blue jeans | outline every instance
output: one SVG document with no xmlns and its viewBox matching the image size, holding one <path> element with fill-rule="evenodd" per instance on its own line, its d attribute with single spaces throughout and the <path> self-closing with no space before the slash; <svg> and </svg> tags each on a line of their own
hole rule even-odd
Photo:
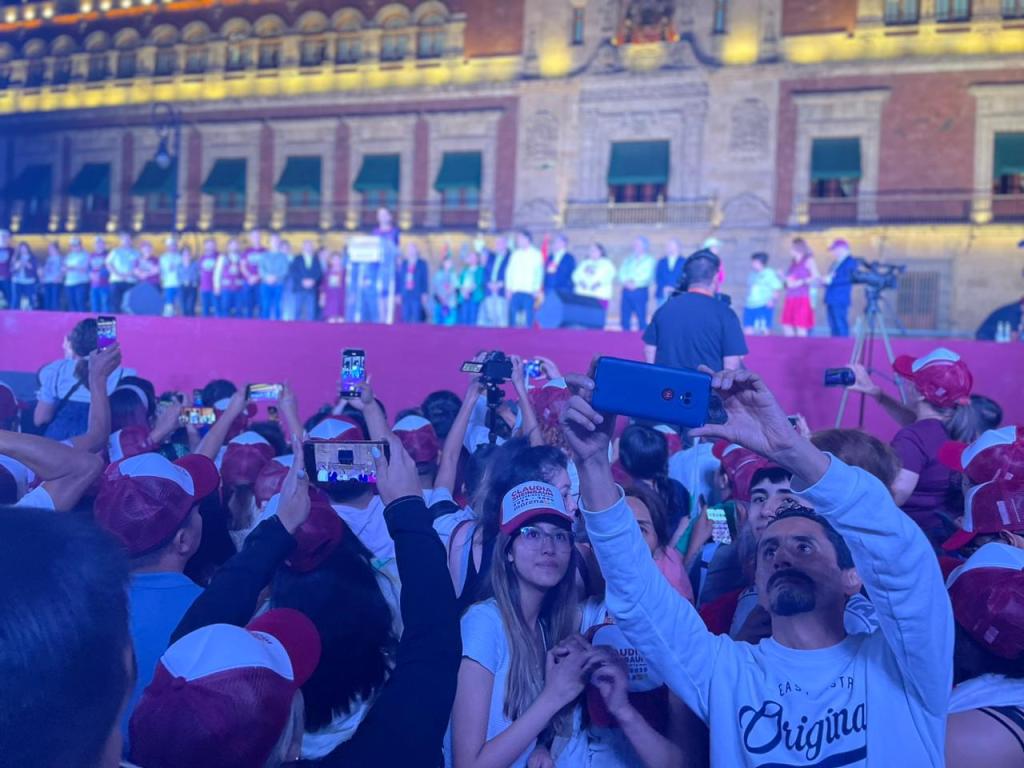
<svg viewBox="0 0 1024 768">
<path fill-rule="evenodd" d="M 203 317 L 214 317 L 218 305 L 216 295 L 211 291 L 201 291 L 201 313 Z"/>
<path fill-rule="evenodd" d="M 519 327 L 532 328 L 534 321 L 534 306 L 535 298 L 532 294 L 526 293 L 512 293 L 509 302 L 509 327 Z M 520 313 L 525 313 L 525 322 L 522 323 L 518 322 Z"/>
<path fill-rule="evenodd" d="M 315 290 L 305 289 L 300 289 L 295 292 L 295 301 L 296 305 L 295 316 L 295 320 L 307 320 L 312 321 L 317 319 L 317 295 Z"/>
<path fill-rule="evenodd" d="M 88 286 L 85 284 L 77 284 L 79 285 L 65 286 L 65 290 L 68 301 L 68 310 L 74 312 L 85 312 L 87 309 L 87 296 Z"/>
<path fill-rule="evenodd" d="M 91 311 L 95 313 L 110 313 L 110 289 L 107 285 L 100 287 L 92 287 L 90 291 L 90 297 Z"/>
<path fill-rule="evenodd" d="M 848 320 L 849 304 L 827 304 L 828 318 L 832 337 L 847 337 L 849 334 L 849 324 Z"/>
<path fill-rule="evenodd" d="M 241 316 L 252 318 L 259 316 L 258 305 L 260 304 L 261 288 L 261 284 L 247 285 L 242 288 L 244 307 Z"/>
<path fill-rule="evenodd" d="M 458 308 L 458 321 L 459 325 L 476 326 L 480 302 L 475 300 L 466 300 L 464 299 Z"/>
<path fill-rule="evenodd" d="M 422 299 L 422 294 L 414 293 L 402 294 L 401 309 L 401 316 L 403 324 L 415 324 L 424 322 L 424 313 Z"/>
<path fill-rule="evenodd" d="M 181 286 L 181 306 L 183 316 L 190 317 L 195 315 L 196 303 L 196 297 L 197 291 L 196 286 Z"/>
<path fill-rule="evenodd" d="M 123 311 L 124 295 L 137 284 L 133 282 L 111 282 L 110 291 L 111 289 L 110 308 L 114 314 L 118 314 Z"/>
<path fill-rule="evenodd" d="M 632 330 L 632 318 L 636 317 L 639 329 L 642 333 L 647 328 L 647 305 L 649 298 L 649 288 L 637 288 L 635 289 L 624 289 L 622 293 L 621 312 L 622 329 L 626 331 Z"/>
<path fill-rule="evenodd" d="M 13 308 L 18 309 L 22 308 L 23 299 L 28 299 L 29 309 L 36 309 L 38 305 L 38 284 L 34 283 L 28 284 L 13 283 Z"/>
<path fill-rule="evenodd" d="M 222 291 L 219 298 L 219 306 L 218 317 L 245 317 L 245 312 L 244 295 L 242 290 L 234 290 L 230 291 Z"/>
<path fill-rule="evenodd" d="M 743 324 L 745 328 L 753 329 L 757 328 L 758 322 L 761 321 L 765 331 L 771 331 L 774 317 L 774 308 L 770 307 L 748 307 L 744 309 Z"/>
<path fill-rule="evenodd" d="M 170 305 L 172 308 L 172 314 L 177 314 L 177 299 L 180 291 L 180 287 L 169 287 L 164 289 L 164 301 L 165 305 Z"/>
<path fill-rule="evenodd" d="M 282 317 L 281 308 L 283 289 L 283 285 L 279 284 L 270 285 L 262 284 L 259 287 L 259 296 L 260 316 L 264 319 L 280 320 Z"/>
<path fill-rule="evenodd" d="M 50 311 L 59 311 L 61 307 L 62 284 L 58 283 L 47 283 L 43 285 L 43 308 Z"/>
<path fill-rule="evenodd" d="M 0 295 L 2 295 L 7 308 L 12 308 L 12 283 L 10 279 L 3 280 L 0 280 Z"/>
</svg>

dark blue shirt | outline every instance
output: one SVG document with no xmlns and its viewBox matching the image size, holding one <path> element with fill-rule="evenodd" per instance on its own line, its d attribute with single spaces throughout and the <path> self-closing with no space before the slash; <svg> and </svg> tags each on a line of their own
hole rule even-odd
<svg viewBox="0 0 1024 768">
<path fill-rule="evenodd" d="M 408 297 L 419 298 L 429 292 L 429 279 L 427 263 L 419 258 L 410 273 L 408 261 L 402 261 L 396 276 L 396 291 L 403 299 Z"/>
<path fill-rule="evenodd" d="M 678 287 L 682 279 L 685 260 L 682 256 L 677 258 L 672 268 L 670 269 L 668 256 L 661 258 L 658 262 L 656 268 L 656 297 L 659 301 Z"/>
<path fill-rule="evenodd" d="M 544 285 L 544 293 L 574 293 L 574 287 L 572 276 L 575 270 L 576 262 L 571 253 L 566 252 L 562 257 L 554 273 L 545 270 Z"/>
<path fill-rule="evenodd" d="M 858 266 L 857 259 L 852 256 L 847 256 L 839 263 L 834 272 L 830 284 L 826 287 L 825 300 L 826 304 L 845 306 L 850 306 L 853 286 L 852 277 Z"/>
</svg>

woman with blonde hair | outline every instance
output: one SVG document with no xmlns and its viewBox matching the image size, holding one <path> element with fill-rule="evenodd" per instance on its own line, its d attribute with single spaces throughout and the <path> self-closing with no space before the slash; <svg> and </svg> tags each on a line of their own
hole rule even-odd
<svg viewBox="0 0 1024 768">
<path fill-rule="evenodd" d="M 785 336 L 806 337 L 815 324 L 813 304 L 811 297 L 813 288 L 819 284 L 821 279 L 812 250 L 803 238 L 795 238 L 792 242 L 791 250 L 792 260 L 785 274 L 785 301 L 782 314 L 782 327 Z"/>
</svg>

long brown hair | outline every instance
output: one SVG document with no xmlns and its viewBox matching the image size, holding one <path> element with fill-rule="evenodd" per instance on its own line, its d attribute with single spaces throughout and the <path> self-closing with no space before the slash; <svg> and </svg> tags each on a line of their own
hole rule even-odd
<svg viewBox="0 0 1024 768">
<path fill-rule="evenodd" d="M 557 585 L 548 591 L 543 601 L 539 617 L 547 647 L 539 647 L 533 628 L 528 626 L 521 610 L 519 580 L 514 564 L 508 558 L 515 537 L 499 532 L 496 542 L 491 573 L 492 588 L 497 606 L 501 614 L 510 649 L 510 661 L 505 694 L 504 713 L 507 718 L 514 721 L 525 712 L 539 696 L 544 686 L 547 651 L 569 636 L 578 632 L 580 619 L 579 602 L 575 581 L 579 555 L 574 545 L 566 572 Z M 571 731 L 571 713 L 573 705 L 569 705 L 552 719 L 550 727 L 557 735 L 568 735 Z"/>
</svg>

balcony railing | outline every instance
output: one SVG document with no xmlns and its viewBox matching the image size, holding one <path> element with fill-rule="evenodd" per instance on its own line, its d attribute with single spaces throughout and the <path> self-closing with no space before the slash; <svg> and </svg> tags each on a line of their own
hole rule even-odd
<svg viewBox="0 0 1024 768">
<path fill-rule="evenodd" d="M 567 227 L 633 226 L 706 226 L 712 221 L 715 208 L 715 200 L 709 197 L 653 203 L 570 202 L 566 207 L 564 220 Z"/>
<path fill-rule="evenodd" d="M 975 195 L 969 191 L 952 193 L 940 192 L 888 193 L 866 194 L 845 198 L 808 198 L 804 201 L 807 211 L 807 223 L 818 225 L 879 222 L 895 224 L 934 223 L 958 223 L 970 221 Z"/>
<path fill-rule="evenodd" d="M 1024 220 L 1024 194 L 999 194 L 992 196 L 992 211 L 993 219 L 997 221 L 1019 221 Z"/>
</svg>

